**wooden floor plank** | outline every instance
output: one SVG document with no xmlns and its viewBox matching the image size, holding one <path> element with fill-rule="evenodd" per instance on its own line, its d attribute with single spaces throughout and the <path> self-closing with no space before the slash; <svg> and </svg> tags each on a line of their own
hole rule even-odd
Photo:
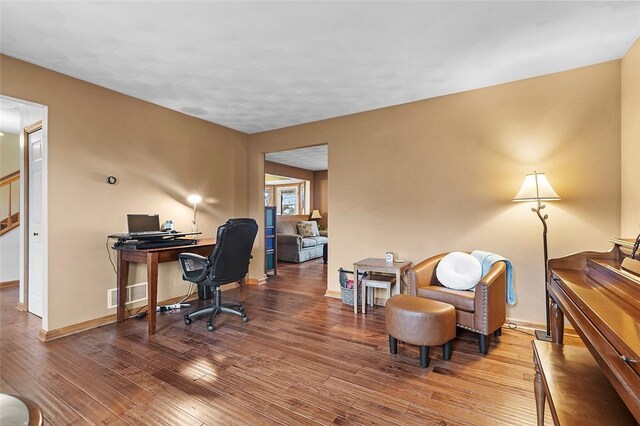
<svg viewBox="0 0 640 426">
<path fill-rule="evenodd" d="M 185 310 L 158 315 L 157 334 L 148 336 L 146 321 L 131 319 L 46 343 L 38 342 L 39 318 L 16 310 L 17 288 L 0 289 L 0 391 L 30 398 L 43 409 L 46 425 L 124 424 L 139 425 L 223 425 L 262 424 L 310 425 L 317 424 L 366 425 L 532 425 L 536 423 L 533 389 L 533 367 L 530 342 L 532 337 L 517 330 L 504 329 L 501 337 L 490 339 L 489 354 L 479 355 L 476 335 L 460 329 L 453 344 L 453 359 L 444 361 L 439 347 L 431 351 L 431 365 L 420 369 L 418 348 L 402 344 L 398 355 L 389 355 L 383 308 L 375 307 L 365 315 L 353 314 L 352 307 L 325 296 L 327 266 L 317 260 L 299 264 L 278 263 L 278 277 L 269 277 L 266 286 L 247 286 L 245 307 L 251 321 L 244 325 L 238 316 L 224 315 L 215 320 L 216 331 L 208 332 L 203 318 L 186 327 L 182 320 Z M 242 298 L 239 289 L 223 292 L 224 302 Z M 194 308 L 204 302 L 195 300 Z"/>
</svg>

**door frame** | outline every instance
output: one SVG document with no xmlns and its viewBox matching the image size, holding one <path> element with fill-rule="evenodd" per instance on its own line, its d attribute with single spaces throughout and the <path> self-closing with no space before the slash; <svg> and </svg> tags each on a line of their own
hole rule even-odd
<svg viewBox="0 0 640 426">
<path fill-rule="evenodd" d="M 39 121 L 23 128 L 23 178 L 23 192 L 21 195 L 23 202 L 23 208 L 21 211 L 23 218 L 23 232 L 24 242 L 22 250 L 24 258 L 23 267 L 23 294 L 22 310 L 28 313 L 29 291 L 29 184 L 30 160 L 28 143 L 30 134 L 43 129 L 43 121 Z"/>
<path fill-rule="evenodd" d="M 48 213 L 47 203 L 48 149 L 46 126 L 47 112 L 45 108 L 44 114 L 44 118 L 23 128 L 23 164 L 22 176 L 24 176 L 23 183 L 21 214 L 23 226 L 22 239 L 22 250 L 23 260 L 21 269 L 23 286 L 22 293 L 23 302 L 19 303 L 19 308 L 29 313 L 29 260 L 30 242 L 29 236 L 30 230 L 29 223 L 29 186 L 30 176 L 29 135 L 42 129 L 43 154 L 42 152 L 43 161 L 42 174 L 43 179 L 42 186 L 42 205 L 43 219 L 42 224 L 44 237 L 43 239 L 44 249 L 42 265 L 43 269 L 42 296 L 43 294 L 42 323 L 42 329 L 47 330 L 48 316 Z"/>
</svg>

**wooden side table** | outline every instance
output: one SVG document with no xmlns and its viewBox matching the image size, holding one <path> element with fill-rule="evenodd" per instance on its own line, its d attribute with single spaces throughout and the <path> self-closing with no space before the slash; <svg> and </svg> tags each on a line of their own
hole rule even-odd
<svg viewBox="0 0 640 426">
<path fill-rule="evenodd" d="M 358 291 L 358 287 L 362 293 L 362 314 L 366 313 L 366 289 L 364 285 L 362 285 L 358 277 L 358 271 L 369 272 L 376 272 L 396 275 L 396 284 L 394 288 L 393 294 L 400 294 L 403 283 L 405 283 L 404 276 L 405 272 L 411 267 L 412 263 L 408 261 L 388 263 L 385 259 L 377 258 L 367 258 L 354 263 L 354 291 Z M 356 294 L 354 292 L 354 313 L 357 313 L 358 307 Z"/>
</svg>

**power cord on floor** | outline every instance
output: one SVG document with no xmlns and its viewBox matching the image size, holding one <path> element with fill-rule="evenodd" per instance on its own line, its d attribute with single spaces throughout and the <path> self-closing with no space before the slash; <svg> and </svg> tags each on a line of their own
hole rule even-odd
<svg viewBox="0 0 640 426">
<path fill-rule="evenodd" d="M 513 322 L 509 322 L 508 324 L 507 322 L 507 328 L 511 330 L 519 332 L 527 335 L 534 336 L 534 333 L 526 331 L 519 329 L 517 324 Z"/>
</svg>

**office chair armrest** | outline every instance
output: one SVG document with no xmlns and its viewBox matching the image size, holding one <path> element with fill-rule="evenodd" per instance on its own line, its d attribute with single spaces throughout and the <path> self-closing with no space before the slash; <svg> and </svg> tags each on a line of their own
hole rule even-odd
<svg viewBox="0 0 640 426">
<path fill-rule="evenodd" d="M 183 273 L 183 279 L 191 282 L 198 283 L 202 282 L 206 278 L 209 271 L 210 263 L 207 257 L 206 257 L 191 253 L 182 253 L 178 255 L 179 263 Z"/>
</svg>

